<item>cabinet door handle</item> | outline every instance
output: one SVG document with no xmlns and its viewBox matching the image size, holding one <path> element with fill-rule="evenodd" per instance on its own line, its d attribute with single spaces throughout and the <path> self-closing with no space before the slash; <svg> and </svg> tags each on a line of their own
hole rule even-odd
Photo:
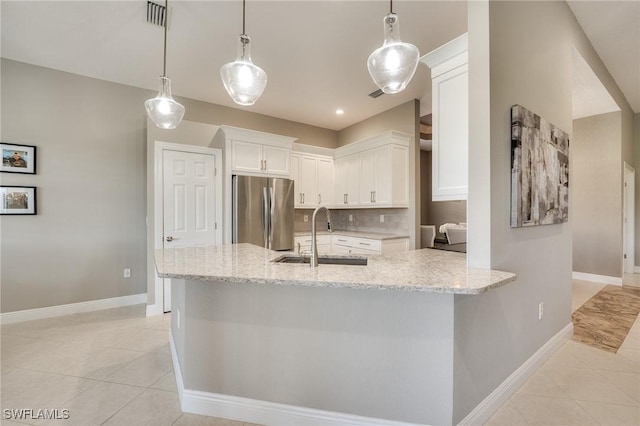
<svg viewBox="0 0 640 426">
<path fill-rule="evenodd" d="M 267 160 L 264 160 L 264 169 L 266 172 L 267 168 Z"/>
<path fill-rule="evenodd" d="M 302 201 L 303 205 L 305 202 L 305 197 L 306 199 L 305 194 L 304 192 L 302 195 Z"/>
<path fill-rule="evenodd" d="M 373 202 L 374 200 L 373 195 L 373 191 L 370 191 L 370 202 Z"/>
<path fill-rule="evenodd" d="M 359 242 L 360 245 L 368 246 L 372 246 L 371 245 L 370 243 Z"/>
<path fill-rule="evenodd" d="M 376 191 L 373 191 L 373 201 L 374 203 L 377 202 L 376 199 Z"/>
<path fill-rule="evenodd" d="M 347 204 L 347 196 L 346 192 L 343 196 L 343 200 L 344 204 Z"/>
<path fill-rule="evenodd" d="M 318 204 L 321 204 L 321 194 L 318 194 Z"/>
<path fill-rule="evenodd" d="M 302 193 L 299 193 L 299 204 L 302 204 Z"/>
<path fill-rule="evenodd" d="M 337 239 L 337 241 L 342 242 L 347 242 L 347 240 L 341 239 Z"/>
</svg>

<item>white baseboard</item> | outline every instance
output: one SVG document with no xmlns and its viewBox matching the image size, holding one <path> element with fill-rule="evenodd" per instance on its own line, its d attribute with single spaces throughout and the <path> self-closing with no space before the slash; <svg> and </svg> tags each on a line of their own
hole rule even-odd
<svg viewBox="0 0 640 426">
<path fill-rule="evenodd" d="M 0 314 L 0 323 L 5 324 L 41 319 L 93 311 L 146 303 L 148 297 L 145 292 L 140 294 L 89 301 L 48 307 L 4 313 Z"/>
<path fill-rule="evenodd" d="M 164 314 L 164 310 L 160 304 L 156 304 L 150 305 L 148 304 L 146 308 L 146 316 L 149 317 L 157 315 L 160 315 Z"/>
<path fill-rule="evenodd" d="M 622 286 L 622 277 L 616 277 L 592 274 L 572 271 L 572 278 L 582 280 L 594 282 L 611 285 Z"/>
<path fill-rule="evenodd" d="M 502 405 L 507 400 L 525 383 L 528 378 L 538 370 L 540 366 L 550 358 L 567 340 L 571 339 L 573 332 L 573 324 L 570 323 L 548 341 L 503 382 L 459 423 L 458 426 L 465 425 L 481 425 L 487 422 L 490 418 Z"/>
<path fill-rule="evenodd" d="M 328 411 L 258 400 L 227 395 L 185 389 L 182 375 L 172 334 L 170 334 L 170 346 L 181 408 L 183 412 L 266 425 L 291 426 L 384 426 L 418 426 L 418 424 L 379 419 L 349 414 Z"/>
</svg>

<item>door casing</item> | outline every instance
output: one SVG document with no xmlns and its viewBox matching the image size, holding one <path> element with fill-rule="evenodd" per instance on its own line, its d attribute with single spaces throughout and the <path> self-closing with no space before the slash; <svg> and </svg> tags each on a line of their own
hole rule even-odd
<svg viewBox="0 0 640 426">
<path fill-rule="evenodd" d="M 218 148 L 214 148 L 167 142 L 155 141 L 154 146 L 154 227 L 153 231 L 154 235 L 154 249 L 156 250 L 164 248 L 164 233 L 163 229 L 164 225 L 163 178 L 163 151 L 168 150 L 202 154 L 209 154 L 215 156 L 215 167 L 217 171 L 215 183 L 216 193 L 219 197 L 216 201 L 215 212 L 219 228 L 216 237 L 216 244 L 222 244 L 223 229 L 221 229 L 223 222 L 223 209 L 222 182 L 223 178 L 222 169 L 222 150 Z M 164 306 L 164 279 L 157 276 L 154 265 L 154 279 L 155 301 L 156 310 Z"/>
<path fill-rule="evenodd" d="M 623 212 L 623 273 L 635 273 L 635 168 L 624 161 Z"/>
</svg>

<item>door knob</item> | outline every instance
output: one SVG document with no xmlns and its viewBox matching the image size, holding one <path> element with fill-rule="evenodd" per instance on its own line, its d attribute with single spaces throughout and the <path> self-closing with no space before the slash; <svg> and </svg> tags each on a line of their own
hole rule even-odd
<svg viewBox="0 0 640 426">
<path fill-rule="evenodd" d="M 166 239 L 167 242 L 171 242 L 175 239 L 171 236 L 167 236 Z"/>
</svg>

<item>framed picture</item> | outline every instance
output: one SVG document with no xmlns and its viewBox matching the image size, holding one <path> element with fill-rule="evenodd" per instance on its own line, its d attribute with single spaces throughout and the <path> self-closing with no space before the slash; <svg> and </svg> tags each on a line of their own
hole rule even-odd
<svg viewBox="0 0 640 426">
<path fill-rule="evenodd" d="M 36 147 L 34 146 L 0 143 L 0 152 L 2 156 L 2 164 L 0 167 L 0 172 L 4 172 L 30 174 L 36 174 Z"/>
<path fill-rule="evenodd" d="M 36 215 L 36 187 L 14 186 L 0 186 L 0 215 Z"/>
<path fill-rule="evenodd" d="M 560 224 L 568 221 L 569 199 L 569 135 L 564 131 L 533 112 L 519 105 L 513 105 L 511 112 L 512 137 L 511 146 L 511 227 L 524 227 L 551 224 Z"/>
</svg>

